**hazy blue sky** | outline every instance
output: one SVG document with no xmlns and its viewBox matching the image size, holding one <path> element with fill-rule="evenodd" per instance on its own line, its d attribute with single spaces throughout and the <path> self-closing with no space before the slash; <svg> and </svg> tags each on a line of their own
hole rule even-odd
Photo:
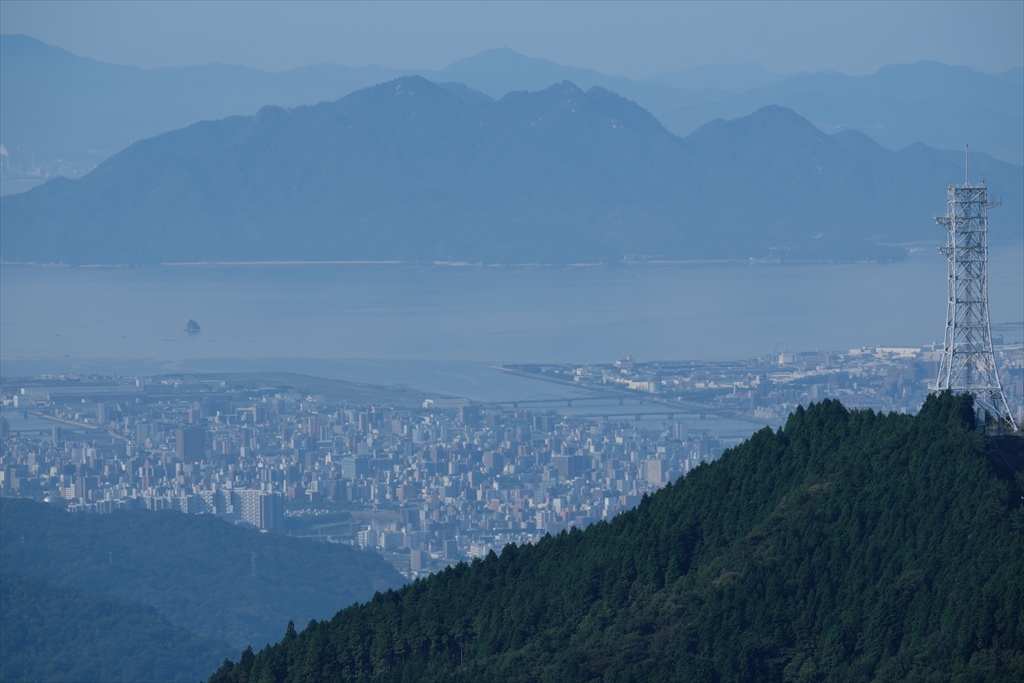
<svg viewBox="0 0 1024 683">
<path fill-rule="evenodd" d="M 977 2 L 378 2 L 115 2 L 4 0 L 0 4 L 0 32 L 23 33 L 78 54 L 104 61 L 150 67 L 224 62 L 274 70 L 325 62 L 354 66 L 377 64 L 393 67 L 435 69 L 488 48 L 503 47 L 570 66 L 587 67 L 610 74 L 637 77 L 713 63 L 751 62 L 778 72 L 833 69 L 853 75 L 865 75 L 886 64 L 929 59 L 996 72 L 1024 65 L 1024 0 Z"/>
</svg>

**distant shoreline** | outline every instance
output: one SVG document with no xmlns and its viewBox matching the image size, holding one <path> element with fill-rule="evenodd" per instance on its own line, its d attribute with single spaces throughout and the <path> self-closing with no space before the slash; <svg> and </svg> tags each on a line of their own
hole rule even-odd
<svg viewBox="0 0 1024 683">
<path fill-rule="evenodd" d="M 313 260 L 252 260 L 242 261 L 220 260 L 148 263 L 102 263 L 72 264 L 60 262 L 10 261 L 0 259 L 0 266 L 13 266 L 47 268 L 113 269 L 163 266 L 179 268 L 191 267 L 314 266 L 370 266 L 393 267 L 487 269 L 585 269 L 647 267 L 671 268 L 675 267 L 740 266 L 821 266 L 844 265 L 887 265 L 904 263 L 924 253 L 931 254 L 941 245 L 937 241 L 928 243 L 906 243 L 889 245 L 903 248 L 906 252 L 903 258 L 896 260 L 781 259 L 776 257 L 701 259 L 674 259 L 639 256 L 612 262 L 577 262 L 561 263 L 539 262 L 502 263 L 457 260 L 339 259 Z M 988 248 L 990 253 L 1003 253 L 1024 248 L 1024 243 L 1015 242 Z"/>
<path fill-rule="evenodd" d="M 778 266 L 837 265 L 873 265 L 905 262 L 906 258 L 898 261 L 864 260 L 804 259 L 783 260 L 776 258 L 726 258 L 722 259 L 639 259 L 609 263 L 605 262 L 541 263 L 496 263 L 453 261 L 352 260 L 303 260 L 213 261 L 145 263 L 136 264 L 104 263 L 78 264 L 0 261 L 0 266 L 13 266 L 47 268 L 106 268 L 171 267 L 250 266 L 381 266 L 508 269 L 574 268 L 581 269 L 605 268 L 703 266 Z"/>
</svg>

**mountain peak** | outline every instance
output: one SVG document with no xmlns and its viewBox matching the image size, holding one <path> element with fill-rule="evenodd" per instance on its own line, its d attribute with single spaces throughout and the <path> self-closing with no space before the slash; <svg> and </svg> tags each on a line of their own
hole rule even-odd
<svg viewBox="0 0 1024 683">
<path fill-rule="evenodd" d="M 450 102 L 460 99 L 451 90 L 418 75 L 405 75 L 352 93 L 334 102 L 334 106 L 346 110 L 359 105 L 394 111 L 410 107 L 419 108 L 428 104 L 435 105 L 441 102 Z M 405 103 L 398 106 L 398 102 Z"/>
<path fill-rule="evenodd" d="M 499 47 L 482 51 L 473 56 L 466 58 L 468 60 L 476 60 L 496 62 L 515 62 L 532 59 L 507 47 Z M 462 62 L 467 60 L 458 60 Z"/>
<path fill-rule="evenodd" d="M 507 48 L 499 48 L 494 50 L 488 50 L 458 61 L 437 73 L 440 79 L 461 82 L 492 97 L 499 98 L 512 91 L 537 91 L 560 81 L 570 79 L 577 83 L 584 82 L 587 86 L 605 78 L 594 71 L 563 66 L 541 58 L 525 56 Z"/>
<path fill-rule="evenodd" d="M 756 110 L 746 118 L 753 122 L 767 122 L 775 124 L 784 123 L 790 125 L 798 125 L 810 127 L 814 127 L 812 123 L 792 109 L 788 107 L 777 105 L 767 105 Z"/>
<path fill-rule="evenodd" d="M 555 91 L 560 92 L 574 96 L 574 97 L 585 96 L 585 92 L 573 82 L 566 79 L 552 85 L 549 89 Z"/>
<path fill-rule="evenodd" d="M 803 138 L 810 136 L 820 139 L 826 135 L 809 121 L 790 108 L 777 105 L 770 105 L 759 108 L 749 115 L 730 120 L 718 119 L 701 126 L 686 139 L 696 141 L 701 140 L 709 136 L 726 136 L 746 145 L 752 138 L 775 137 L 782 135 L 787 137 L 798 135 Z"/>
<path fill-rule="evenodd" d="M 482 51 L 471 56 L 456 61 L 442 71 L 447 74 L 481 71 L 506 71 L 511 69 L 528 68 L 540 68 L 547 69 L 560 68 L 556 64 L 546 59 L 526 56 L 507 47 L 500 47 Z"/>
<path fill-rule="evenodd" d="M 394 95 L 399 96 L 413 95 L 419 92 L 434 91 L 438 91 L 442 90 L 439 86 L 423 77 L 418 75 L 410 75 L 400 77 L 384 83 L 380 87 L 390 87 Z"/>
<path fill-rule="evenodd" d="M 29 68 L 38 68 L 49 65 L 57 65 L 63 68 L 81 63 L 126 69 L 132 69 L 136 67 L 118 67 L 114 65 L 103 64 L 92 59 L 80 57 L 62 48 L 56 47 L 30 36 L 22 34 L 0 34 L 0 53 L 5 64 L 4 77 L 8 78 L 14 73 L 10 67 Z"/>
</svg>

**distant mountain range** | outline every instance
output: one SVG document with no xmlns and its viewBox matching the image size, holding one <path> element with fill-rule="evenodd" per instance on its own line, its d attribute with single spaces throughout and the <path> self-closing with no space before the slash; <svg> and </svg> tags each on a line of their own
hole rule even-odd
<svg viewBox="0 0 1024 683">
<path fill-rule="evenodd" d="M 281 73 L 268 73 L 240 66 L 217 64 L 193 67 L 146 69 L 105 63 L 77 56 L 24 35 L 4 35 L 0 37 L 0 91 L 2 95 L 3 143 L 14 161 L 24 161 L 26 156 L 35 155 L 37 163 L 47 159 L 100 162 L 133 142 L 199 121 L 253 113 L 266 104 L 292 106 L 336 99 L 353 90 L 402 75 L 396 71 L 380 67 L 353 69 L 331 65 L 312 66 Z"/>
<path fill-rule="evenodd" d="M 914 145 L 894 153 L 854 130 L 829 136 L 789 109 L 769 106 L 739 120 L 710 122 L 686 138 L 676 137 L 638 105 L 597 86 L 585 92 L 567 81 L 534 93 L 513 92 L 496 101 L 460 85 L 437 85 L 419 77 L 403 77 L 327 103 L 292 109 L 265 107 L 255 115 L 204 122 L 135 143 L 80 180 L 58 180 L 1 201 L 0 258 L 10 262 L 123 263 L 224 260 L 435 260 L 498 263 L 620 262 L 625 259 L 764 259 L 887 260 L 903 253 L 887 244 L 944 240 L 930 216 L 944 212 L 945 185 L 963 178 L 963 154 Z M 993 217 L 992 244 L 1020 241 L 1024 201 L 1024 168 L 973 153 L 971 177 L 985 178 L 1004 205 Z"/>
<path fill-rule="evenodd" d="M 406 75 L 420 75 L 434 82 L 456 82 L 497 99 L 512 91 L 538 91 L 567 79 L 585 90 L 597 86 L 631 99 L 654 114 L 672 132 L 685 136 L 711 119 L 743 117 L 766 105 L 790 107 L 827 132 L 858 129 L 894 151 L 916 142 L 942 149 L 960 149 L 965 143 L 1005 161 L 1024 164 L 1024 87 L 1020 68 L 995 77 L 969 69 L 925 62 L 887 67 L 870 76 L 855 78 L 836 73 L 786 75 L 771 73 L 752 65 L 709 65 L 641 80 L 622 78 L 521 55 L 507 49 L 488 50 L 437 71 L 394 69 L 376 66 L 356 68 L 324 64 L 275 73 L 222 64 L 177 68 L 142 69 L 85 59 L 21 34 L 0 36 L 0 102 L 3 124 L 2 139 L 12 167 L 26 169 L 46 162 L 51 171 L 92 166 L 135 141 L 204 120 L 252 114 L 265 105 L 292 107 L 334 100 L 356 90 Z"/>
<path fill-rule="evenodd" d="M 913 64 L 888 66 L 871 75 L 857 78 L 829 72 L 794 76 L 718 100 L 681 107 L 671 112 L 660 112 L 659 117 L 668 128 L 683 135 L 714 118 L 734 118 L 747 115 L 764 106 L 779 105 L 795 109 L 824 131 L 859 130 L 886 147 L 898 150 L 916 142 L 942 149 L 956 149 L 968 144 L 997 158 L 1019 164 L 1024 163 L 1024 89 L 1021 85 L 1021 69 L 1012 70 L 996 78 L 965 67 L 953 67 L 934 62 L 921 61 Z"/>
</svg>

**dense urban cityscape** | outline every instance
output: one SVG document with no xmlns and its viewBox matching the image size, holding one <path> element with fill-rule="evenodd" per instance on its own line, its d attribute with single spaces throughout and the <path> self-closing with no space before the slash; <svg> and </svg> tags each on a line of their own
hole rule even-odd
<svg viewBox="0 0 1024 683">
<path fill-rule="evenodd" d="M 298 376 L 144 377 L 64 376 L 3 379 L 1 494 L 41 499 L 80 512 L 106 513 L 133 507 L 216 515 L 269 532 L 302 535 L 379 550 L 407 577 L 420 576 L 457 561 L 611 517 L 765 425 L 779 426 L 794 407 L 828 397 L 841 399 L 847 406 L 913 413 L 925 398 L 941 352 L 932 347 L 875 347 L 836 353 L 781 353 L 747 361 L 637 362 L 628 358 L 604 365 L 519 365 L 494 368 L 577 388 L 570 396 L 542 393 L 500 405 L 382 390 L 376 399 L 343 383 L 318 393 L 314 379 Z M 996 352 L 1006 394 L 1019 417 L 1024 400 L 1024 353 L 1019 342 L 1008 344 L 997 335 Z"/>
</svg>

